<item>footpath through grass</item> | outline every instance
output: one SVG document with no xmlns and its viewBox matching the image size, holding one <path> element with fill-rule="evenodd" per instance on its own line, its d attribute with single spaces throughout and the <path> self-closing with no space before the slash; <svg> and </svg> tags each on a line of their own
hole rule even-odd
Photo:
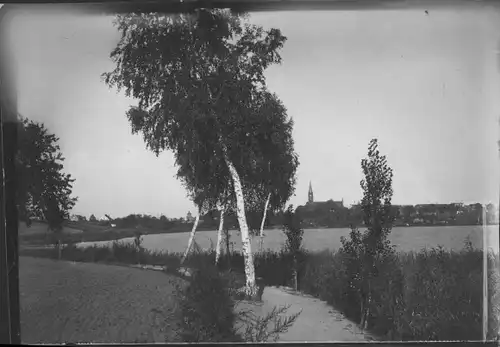
<svg viewBox="0 0 500 347">
<path fill-rule="evenodd" d="M 466 246 L 461 252 L 447 251 L 439 248 L 408 253 L 399 253 L 393 258 L 378 266 L 379 274 L 373 284 L 372 318 L 367 326 L 369 331 L 385 340 L 403 341 L 418 340 L 482 340 L 482 280 L 482 251 Z M 349 279 L 342 254 L 334 251 L 302 253 L 299 260 L 299 290 L 325 301 L 354 322 L 359 323 L 361 310 L 357 294 L 349 284 Z M 84 262 L 113 262 L 133 264 L 165 265 L 173 270 L 179 267 L 180 253 L 163 253 L 137 249 L 134 245 L 116 243 L 111 247 L 90 247 L 83 249 L 72 246 L 66 247 L 62 252 L 63 259 Z M 255 254 L 256 274 L 269 286 L 292 286 L 292 262 L 289 253 L 269 251 Z M 243 257 L 239 254 L 222 257 L 220 269 L 230 269 L 239 274 L 243 274 Z M 489 278 L 489 302 L 494 303 L 499 298 L 496 289 L 498 265 L 491 259 Z M 214 264 L 214 252 L 194 253 L 187 261 L 186 266 L 198 267 L 202 264 Z M 496 339 L 498 309 L 490 304 L 489 339 Z M 23 253 L 33 256 L 54 258 L 58 255 L 53 249 L 43 250 L 24 250 Z M 215 294 L 203 293 L 209 296 Z"/>
</svg>

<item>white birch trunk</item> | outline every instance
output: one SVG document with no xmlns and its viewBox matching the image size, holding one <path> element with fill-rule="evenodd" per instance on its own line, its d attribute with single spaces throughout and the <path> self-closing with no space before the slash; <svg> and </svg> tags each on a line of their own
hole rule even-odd
<svg viewBox="0 0 500 347">
<path fill-rule="evenodd" d="M 242 251 L 244 258 L 245 265 L 246 285 L 245 291 L 248 296 L 253 297 L 257 296 L 257 289 L 255 277 L 255 271 L 248 226 L 245 213 L 244 197 L 240 179 L 235 167 L 229 159 L 225 148 L 223 146 L 224 158 L 229 170 L 233 181 L 233 185 L 236 197 L 236 211 L 242 239 Z"/>
<path fill-rule="evenodd" d="M 224 222 L 224 217 L 225 209 L 223 206 L 220 210 L 220 218 L 219 227 L 217 232 L 217 236 L 216 253 L 215 264 L 218 264 L 220 258 L 222 246 L 222 234 Z"/>
<path fill-rule="evenodd" d="M 266 218 L 267 214 L 268 206 L 270 201 L 271 195 L 271 193 L 269 193 L 267 199 L 265 203 L 262 221 L 261 220 L 260 233 L 260 250 L 262 253 L 263 247 L 263 237 L 264 239 L 263 231 Z"/>
<path fill-rule="evenodd" d="M 199 211 L 198 214 L 195 219 L 190 236 L 188 243 L 188 245 L 182 258 L 180 264 L 182 265 L 187 257 L 192 247 L 193 242 L 195 237 L 196 231 L 197 226 L 199 221 L 201 211 Z"/>
</svg>

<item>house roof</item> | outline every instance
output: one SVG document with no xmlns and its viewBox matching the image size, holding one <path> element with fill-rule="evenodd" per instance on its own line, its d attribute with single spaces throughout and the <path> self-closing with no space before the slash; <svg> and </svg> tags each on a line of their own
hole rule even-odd
<svg viewBox="0 0 500 347">
<path fill-rule="evenodd" d="M 309 202 L 304 205 L 298 207 L 302 208 L 300 209 L 311 210 L 320 207 L 324 207 L 339 208 L 343 207 L 343 202 L 341 201 L 335 201 L 331 199 L 327 201 L 321 201 Z"/>
</svg>

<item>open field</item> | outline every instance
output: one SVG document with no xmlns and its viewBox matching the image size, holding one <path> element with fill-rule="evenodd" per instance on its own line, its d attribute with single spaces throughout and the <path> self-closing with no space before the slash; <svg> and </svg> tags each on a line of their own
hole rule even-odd
<svg viewBox="0 0 500 347">
<path fill-rule="evenodd" d="M 174 288 L 171 281 L 182 281 L 178 278 L 150 271 L 143 271 L 124 267 L 86 263 L 76 263 L 37 258 L 20 257 L 21 338 L 23 343 L 106 342 L 155 342 L 174 341 L 177 321 L 176 300 Z"/>
<path fill-rule="evenodd" d="M 75 243 L 84 242 L 92 242 L 114 240 L 123 238 L 134 237 L 139 230 L 136 228 L 114 228 L 86 222 L 72 222 L 68 221 L 63 228 L 63 242 L 71 242 Z M 53 242 L 52 235 L 48 232 L 46 223 L 35 222 L 28 228 L 24 222 L 19 222 L 19 239 L 22 246 L 32 245 L 30 246 L 49 244 Z M 160 234 L 181 232 L 185 232 L 188 228 L 180 229 L 175 227 L 167 231 L 159 229 L 139 229 L 144 234 Z"/>
<path fill-rule="evenodd" d="M 442 226 L 440 227 L 395 227 L 390 234 L 390 240 L 400 251 L 417 251 L 423 248 L 436 247 L 440 245 L 449 250 L 462 250 L 464 239 L 469 235 L 473 247 L 482 249 L 482 226 Z M 304 233 L 304 247 L 311 251 L 321 251 L 325 249 L 338 249 L 341 245 L 340 236 L 348 236 L 350 229 L 306 229 Z M 147 249 L 155 251 L 183 252 L 188 242 L 189 233 L 167 234 L 145 235 L 143 239 L 143 246 Z M 285 242 L 285 237 L 281 229 L 265 230 L 264 249 L 279 250 Z M 202 249 L 207 249 L 216 244 L 216 231 L 204 231 L 196 234 L 196 241 Z M 498 225 L 490 225 L 488 229 L 489 245 L 495 245 L 495 249 L 498 250 Z M 234 250 L 241 250 L 241 239 L 237 231 L 232 231 L 231 241 L 234 242 Z M 82 243 L 81 246 L 96 245 L 110 245 L 109 241 Z M 259 240 L 257 238 L 251 241 L 253 249 L 257 249 Z M 133 238 L 125 238 L 122 242 L 133 242 Z"/>
<path fill-rule="evenodd" d="M 44 235 L 50 232 L 47 229 L 47 225 L 46 223 L 38 222 L 33 222 L 31 226 L 27 227 L 26 223 L 20 221 L 18 230 L 20 236 L 25 235 L 43 234 Z M 68 234 L 79 234 L 83 232 L 83 230 L 82 229 L 65 226 L 63 228 L 63 233 Z"/>
</svg>

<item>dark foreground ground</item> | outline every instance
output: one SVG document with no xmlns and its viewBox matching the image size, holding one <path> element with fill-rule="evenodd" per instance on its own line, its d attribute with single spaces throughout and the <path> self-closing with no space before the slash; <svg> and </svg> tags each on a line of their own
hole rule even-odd
<svg viewBox="0 0 500 347">
<path fill-rule="evenodd" d="M 106 342 L 155 342 L 176 341 L 176 325 L 179 320 L 174 283 L 181 283 L 181 279 L 152 271 L 145 271 L 116 266 L 87 263 L 76 263 L 29 257 L 20 257 L 21 338 L 23 343 Z"/>
</svg>

